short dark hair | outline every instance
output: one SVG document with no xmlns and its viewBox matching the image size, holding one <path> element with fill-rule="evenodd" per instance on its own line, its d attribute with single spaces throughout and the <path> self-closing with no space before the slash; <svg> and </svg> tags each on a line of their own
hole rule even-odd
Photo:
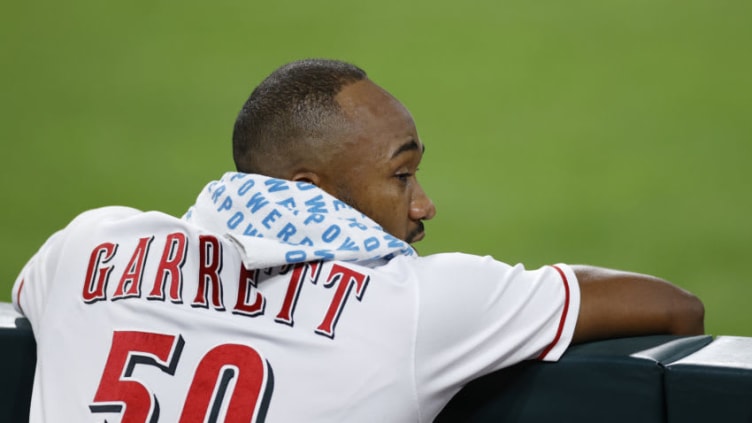
<svg viewBox="0 0 752 423">
<path fill-rule="evenodd" d="M 331 135 L 332 130 L 344 119 L 335 98 L 344 86 L 367 78 L 365 71 L 350 63 L 326 59 L 306 59 L 287 64 L 274 71 L 255 88 L 239 113 L 235 122 L 233 136 L 233 156 L 238 171 L 248 173 L 260 173 L 275 177 L 276 165 L 282 160 L 295 157 L 303 142 L 316 143 Z"/>
</svg>

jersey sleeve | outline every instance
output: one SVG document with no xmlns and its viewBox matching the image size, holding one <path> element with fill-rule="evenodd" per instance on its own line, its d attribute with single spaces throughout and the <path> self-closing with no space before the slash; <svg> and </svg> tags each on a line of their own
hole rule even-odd
<svg viewBox="0 0 752 423">
<path fill-rule="evenodd" d="M 530 359 L 554 361 L 560 357 L 571 342 L 579 309 L 579 288 L 575 274 L 567 265 L 559 264 L 529 271 L 521 265 L 511 266 L 489 258 L 454 253 L 431 256 L 422 259 L 419 272 L 418 318 L 416 342 L 416 375 L 420 384 L 438 389 L 463 385 L 473 379 L 496 370 Z"/>
</svg>

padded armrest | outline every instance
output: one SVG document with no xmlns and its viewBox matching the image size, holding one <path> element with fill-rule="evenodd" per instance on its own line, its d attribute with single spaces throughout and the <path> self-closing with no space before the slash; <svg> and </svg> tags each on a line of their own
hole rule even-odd
<svg viewBox="0 0 752 423">
<path fill-rule="evenodd" d="M 666 379 L 667 414 L 668 422 L 752 422 L 752 338 L 722 336 L 715 339 L 711 344 L 695 353 L 671 363 L 667 368 Z"/>
<path fill-rule="evenodd" d="M 36 358 L 36 346 L 29 322 L 12 308 L 12 304 L 0 303 L 0 381 L 0 422 L 26 422 L 28 418 Z"/>
<path fill-rule="evenodd" d="M 491 374 L 473 382 L 460 391 L 441 413 L 436 422 L 550 422 L 554 421 L 648 423 L 665 421 L 664 385 L 664 363 L 693 353 L 711 342 L 711 336 L 682 337 L 670 336 L 649 336 L 608 340 L 572 346 L 557 363 L 527 362 Z"/>
</svg>

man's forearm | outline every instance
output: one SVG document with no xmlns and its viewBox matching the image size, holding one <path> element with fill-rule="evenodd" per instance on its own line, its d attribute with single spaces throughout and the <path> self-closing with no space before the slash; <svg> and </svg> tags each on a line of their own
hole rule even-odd
<svg viewBox="0 0 752 423">
<path fill-rule="evenodd" d="M 657 334 L 695 335 L 704 333 L 704 307 L 701 301 L 693 294 L 657 277 L 634 273 L 581 265 L 572 267 L 578 277 L 581 293 L 581 306 L 573 342 L 583 342 L 592 340 L 616 337 Z"/>
</svg>

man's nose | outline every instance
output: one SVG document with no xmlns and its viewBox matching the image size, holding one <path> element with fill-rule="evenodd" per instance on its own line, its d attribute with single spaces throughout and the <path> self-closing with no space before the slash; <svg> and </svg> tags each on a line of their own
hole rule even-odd
<svg viewBox="0 0 752 423">
<path fill-rule="evenodd" d="M 429 220 L 433 218 L 437 212 L 434 204 L 419 184 L 414 194 L 413 200 L 411 201 L 409 213 L 412 220 Z"/>
</svg>

